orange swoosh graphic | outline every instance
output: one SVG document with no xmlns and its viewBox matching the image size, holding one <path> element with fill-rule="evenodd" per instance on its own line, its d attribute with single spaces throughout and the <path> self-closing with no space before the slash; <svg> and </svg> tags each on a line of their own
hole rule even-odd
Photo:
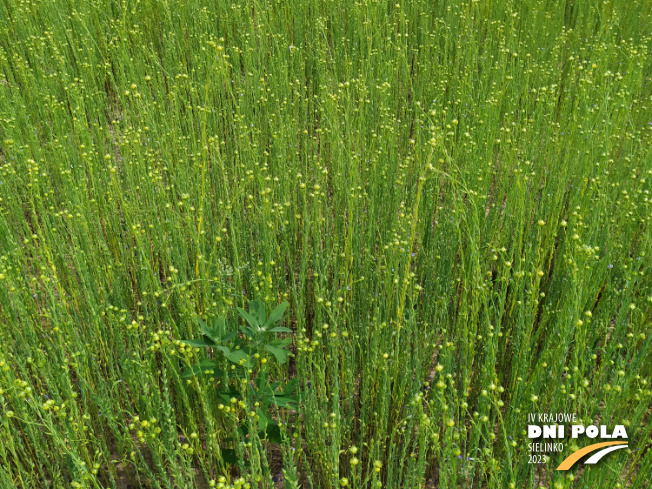
<svg viewBox="0 0 652 489">
<path fill-rule="evenodd" d="M 615 445 L 625 445 L 629 442 L 604 442 L 590 445 L 579 450 L 575 452 L 568 457 L 558 466 L 556 470 L 567 470 L 571 468 L 577 461 L 585 455 L 589 453 L 604 447 Z"/>
</svg>

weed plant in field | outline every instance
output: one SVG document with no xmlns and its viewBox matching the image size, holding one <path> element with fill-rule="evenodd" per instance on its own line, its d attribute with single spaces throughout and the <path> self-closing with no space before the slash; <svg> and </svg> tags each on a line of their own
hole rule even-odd
<svg viewBox="0 0 652 489">
<path fill-rule="evenodd" d="M 288 302 L 280 303 L 267 318 L 264 302 L 252 300 L 249 313 L 238 307 L 238 312 L 248 325 L 238 328 L 243 334 L 240 338 L 238 329 L 230 331 L 224 317 L 217 316 L 210 326 L 200 319 L 202 339 L 180 341 L 181 346 L 193 349 L 208 348 L 211 356 L 187 368 L 181 378 L 207 376 L 213 379 L 216 389 L 212 394 L 213 405 L 223 399 L 225 404 L 219 402 L 218 409 L 234 419 L 227 421 L 222 431 L 229 434 L 228 421 L 234 422 L 237 427 L 235 439 L 224 437 L 226 441 L 233 441 L 237 448 L 213 448 L 221 452 L 221 458 L 226 464 L 234 465 L 239 462 L 242 471 L 252 466 L 244 461 L 241 445 L 252 447 L 252 441 L 239 441 L 244 437 L 255 442 L 257 450 L 261 448 L 261 439 L 280 444 L 287 438 L 287 423 L 277 423 L 269 412 L 270 407 L 291 408 L 296 411 L 297 399 L 294 395 L 297 378 L 291 379 L 283 389 L 279 388 L 281 382 L 269 382 L 270 371 L 266 354 L 271 353 L 280 366 L 285 364 L 291 354 L 287 349 L 292 338 L 278 339 L 273 338 L 275 333 L 292 333 L 291 329 L 279 325 Z M 209 436 L 214 438 L 218 437 L 215 426 Z M 252 476 L 256 480 L 255 465 Z"/>
<path fill-rule="evenodd" d="M 256 487 L 641 489 L 649 486 L 652 391 L 651 254 L 652 23 L 650 2 L 576 2 L 303 1 L 7 0 L 0 7 L 0 379 L 0 488 L 149 488 Z M 625 425 L 629 445 L 594 464 L 556 472 L 561 461 L 586 441 L 567 438 L 563 452 L 549 453 L 545 464 L 532 464 L 526 429 L 528 413 L 576 413 L 581 424 Z M 285 301 L 290 312 L 279 333 L 257 332 L 263 315 Z M 232 310 L 250 308 L 236 336 Z M 295 395 L 296 410 L 278 401 Z"/>
</svg>

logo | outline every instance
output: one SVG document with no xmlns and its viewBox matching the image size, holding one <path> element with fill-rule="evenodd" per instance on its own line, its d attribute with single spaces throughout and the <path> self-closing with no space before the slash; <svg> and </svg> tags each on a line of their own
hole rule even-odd
<svg viewBox="0 0 652 489">
<path fill-rule="evenodd" d="M 584 456 L 597 450 L 600 450 L 584 462 L 586 464 L 595 464 L 606 455 L 611 452 L 617 450 L 628 447 L 627 442 L 604 442 L 590 445 L 578 450 L 565 459 L 557 468 L 556 470 L 568 470 L 578 461 Z"/>
<path fill-rule="evenodd" d="M 626 441 L 605 441 L 589 445 L 579 449 L 564 459 L 556 470 L 568 470 L 584 457 L 593 453 L 589 458 L 584 461 L 585 464 L 597 464 L 606 454 L 628 447 L 626 428 L 622 425 L 616 425 L 611 432 L 606 424 L 598 426 L 592 425 L 587 426 L 577 423 L 577 413 L 541 413 L 535 414 L 529 413 L 527 422 L 551 423 L 555 424 L 528 424 L 527 437 L 532 440 L 539 439 L 548 440 L 552 442 L 534 442 L 527 444 L 530 451 L 530 463 L 546 463 L 548 459 L 547 455 L 535 454 L 552 452 L 561 453 L 564 449 L 564 440 L 567 432 L 570 432 L 571 438 L 576 439 L 583 437 L 594 439 L 598 436 L 602 439 L 622 439 Z M 571 427 L 568 431 L 567 426 Z"/>
</svg>

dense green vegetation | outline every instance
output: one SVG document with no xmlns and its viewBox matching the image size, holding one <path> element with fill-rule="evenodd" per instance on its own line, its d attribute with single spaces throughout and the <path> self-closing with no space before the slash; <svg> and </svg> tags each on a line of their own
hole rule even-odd
<svg viewBox="0 0 652 489">
<path fill-rule="evenodd" d="M 465 1 L 357 2 L 309 1 L 5 0 L 0 8 L 0 488 L 382 487 L 387 488 L 645 488 L 651 474 L 652 284 L 651 280 L 652 96 L 652 4 L 648 1 Z M 626 425 L 630 445 L 595 464 L 555 472 L 562 459 L 591 440 L 565 440 L 569 446 L 543 464 L 529 464 L 527 413 L 574 412 L 584 424 Z M 262 321 L 282 302 L 288 302 L 287 316 L 262 327 L 239 318 L 248 310 Z"/>
</svg>

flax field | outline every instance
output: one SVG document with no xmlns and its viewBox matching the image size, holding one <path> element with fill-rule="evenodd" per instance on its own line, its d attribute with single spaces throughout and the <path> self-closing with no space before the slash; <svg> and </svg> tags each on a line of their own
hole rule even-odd
<svg viewBox="0 0 652 489">
<path fill-rule="evenodd" d="M 260 0 L 4 0 L 0 5 L 0 489 L 370 488 L 407 489 L 646 489 L 652 472 L 652 194 L 652 1 L 638 1 Z M 628 446 L 595 463 L 555 470 L 568 454 L 599 439 L 565 437 L 564 449 L 534 463 L 526 430 L 531 413 L 575 413 L 581 425 L 625 426 Z"/>
</svg>

